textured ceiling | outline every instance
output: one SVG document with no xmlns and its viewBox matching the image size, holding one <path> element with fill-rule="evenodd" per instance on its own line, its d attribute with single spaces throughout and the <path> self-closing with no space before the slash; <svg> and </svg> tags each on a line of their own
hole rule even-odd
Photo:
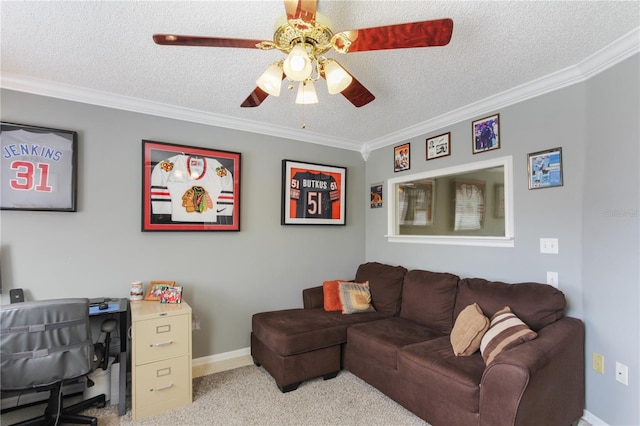
<svg viewBox="0 0 640 426">
<path fill-rule="evenodd" d="M 164 46 L 154 44 L 151 37 L 153 33 L 167 33 L 272 40 L 274 20 L 285 12 L 282 1 L 209 1 L 183 2 L 133 1 L 27 2 L 1 1 L 1 86 L 134 110 L 148 111 L 202 122 L 361 150 L 366 144 L 386 143 L 406 135 L 406 129 L 421 129 L 421 123 L 431 121 L 577 65 L 629 33 L 640 27 L 640 2 L 606 1 L 506 1 L 319 1 L 318 10 L 332 19 L 334 31 L 450 17 L 454 22 L 453 38 L 448 46 L 384 51 L 359 52 L 343 55 L 331 52 L 325 55 L 336 59 L 376 96 L 376 101 L 357 109 L 341 95 L 328 95 L 324 81 L 315 85 L 321 103 L 302 107 L 294 103 L 295 91 L 284 90 L 280 97 L 270 97 L 257 108 L 240 108 L 241 103 L 255 87 L 255 81 L 270 63 L 283 57 L 282 52 L 253 49 Z M 304 120 L 307 129 L 299 128 Z"/>
</svg>

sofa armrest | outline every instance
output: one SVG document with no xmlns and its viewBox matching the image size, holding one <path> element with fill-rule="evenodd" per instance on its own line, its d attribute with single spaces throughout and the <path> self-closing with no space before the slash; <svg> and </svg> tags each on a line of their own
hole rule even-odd
<svg viewBox="0 0 640 426">
<path fill-rule="evenodd" d="M 308 288 L 303 290 L 303 306 L 305 309 L 324 308 L 324 301 L 323 286 L 318 286 L 316 287 Z"/>
<path fill-rule="evenodd" d="M 538 331 L 538 337 L 532 341 L 526 342 L 502 354 L 486 368 L 482 378 L 480 392 L 480 425 L 564 424 L 571 424 L 582 416 L 584 408 L 584 361 L 584 324 L 576 318 L 565 317 Z"/>
</svg>

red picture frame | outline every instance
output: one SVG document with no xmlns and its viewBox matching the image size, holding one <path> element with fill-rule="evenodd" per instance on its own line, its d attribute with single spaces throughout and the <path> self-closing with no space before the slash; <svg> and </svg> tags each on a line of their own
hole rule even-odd
<svg viewBox="0 0 640 426">
<path fill-rule="evenodd" d="M 240 231 L 240 191 L 241 153 L 183 145 L 143 140 L 142 147 L 143 166 L 142 171 L 142 231 Z"/>
</svg>

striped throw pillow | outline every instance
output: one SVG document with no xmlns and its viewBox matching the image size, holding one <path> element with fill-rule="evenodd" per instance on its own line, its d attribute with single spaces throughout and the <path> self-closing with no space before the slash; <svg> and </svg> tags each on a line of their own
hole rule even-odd
<svg viewBox="0 0 640 426">
<path fill-rule="evenodd" d="M 537 333 L 534 332 L 511 311 L 510 307 L 507 306 L 495 313 L 491 318 L 490 327 L 481 340 L 480 350 L 486 365 L 490 364 L 499 354 L 522 343 L 533 339 L 537 337 Z"/>
</svg>

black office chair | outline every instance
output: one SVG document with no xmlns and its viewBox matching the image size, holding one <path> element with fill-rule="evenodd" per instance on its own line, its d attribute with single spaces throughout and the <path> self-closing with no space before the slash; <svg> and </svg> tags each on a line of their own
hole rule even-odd
<svg viewBox="0 0 640 426">
<path fill-rule="evenodd" d="M 107 370 L 109 363 L 109 358 L 111 338 L 111 334 L 115 329 L 118 324 L 116 320 L 112 318 L 109 318 L 104 321 L 101 326 L 101 332 L 105 332 L 105 339 L 104 343 L 97 342 L 94 346 L 94 369 L 100 368 L 103 370 Z"/>
<path fill-rule="evenodd" d="M 63 387 L 66 383 L 73 382 L 91 372 L 94 367 L 94 348 L 89 320 L 89 299 L 73 298 L 20 303 L 4 306 L 1 311 L 0 354 L 0 377 L 2 391 L 25 390 L 50 391 L 48 403 L 43 415 L 37 418 L 18 423 L 18 425 L 51 425 L 64 423 L 97 425 L 97 418 L 75 414 L 92 406 L 104 407 L 106 398 L 102 394 L 68 407 L 63 407 Z"/>
</svg>

